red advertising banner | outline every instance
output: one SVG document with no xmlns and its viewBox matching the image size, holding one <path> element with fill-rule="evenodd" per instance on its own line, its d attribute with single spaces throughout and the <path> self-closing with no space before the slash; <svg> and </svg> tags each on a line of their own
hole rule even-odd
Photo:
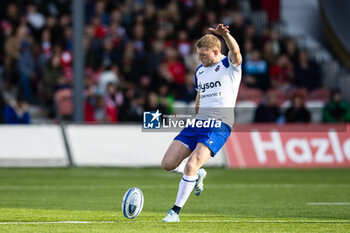
<svg viewBox="0 0 350 233">
<path fill-rule="evenodd" d="M 282 125 L 257 124 L 255 125 L 236 125 L 224 147 L 229 166 L 233 168 L 260 168 L 267 167 L 271 168 L 296 167 L 305 168 L 328 167 L 346 167 L 350 168 L 350 124 L 328 125 L 329 124 L 315 125 Z"/>
</svg>

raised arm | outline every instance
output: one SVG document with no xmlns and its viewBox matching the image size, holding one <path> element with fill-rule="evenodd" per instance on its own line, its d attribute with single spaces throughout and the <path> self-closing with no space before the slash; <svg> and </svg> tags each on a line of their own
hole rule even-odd
<svg viewBox="0 0 350 233">
<path fill-rule="evenodd" d="M 241 64 L 242 60 L 242 56 L 241 55 L 239 46 L 235 39 L 230 35 L 230 31 L 228 30 L 229 26 L 225 26 L 222 24 L 218 24 L 216 28 L 217 29 L 211 28 L 209 28 L 209 31 L 211 31 L 218 35 L 222 36 L 229 50 L 228 57 L 230 59 L 231 63 L 237 66 Z"/>
</svg>

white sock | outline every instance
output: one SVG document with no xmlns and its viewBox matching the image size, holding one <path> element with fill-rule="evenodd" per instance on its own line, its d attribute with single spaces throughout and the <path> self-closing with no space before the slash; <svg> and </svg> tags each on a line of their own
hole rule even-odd
<svg viewBox="0 0 350 233">
<path fill-rule="evenodd" d="M 183 162 L 176 168 L 172 170 L 171 171 L 171 172 L 176 173 L 183 174 L 184 172 L 184 171 L 186 164 L 187 161 L 183 160 L 185 161 L 181 161 Z"/>
<path fill-rule="evenodd" d="M 184 174 L 179 184 L 179 187 L 177 196 L 176 200 L 175 205 L 182 208 L 187 200 L 193 189 L 196 183 L 197 178 L 198 180 L 198 175 L 192 176 L 188 176 Z"/>
</svg>

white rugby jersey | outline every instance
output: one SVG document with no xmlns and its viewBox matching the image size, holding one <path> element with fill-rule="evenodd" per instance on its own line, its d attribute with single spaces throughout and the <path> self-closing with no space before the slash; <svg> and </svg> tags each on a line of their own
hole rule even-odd
<svg viewBox="0 0 350 233">
<path fill-rule="evenodd" d="M 227 56 L 219 62 L 209 67 L 205 67 L 201 65 L 196 69 L 195 76 L 196 90 L 200 92 L 199 109 L 196 119 L 205 120 L 212 118 L 220 120 L 227 124 L 231 127 L 234 122 L 234 109 L 242 74 L 241 65 L 236 66 L 230 62 Z"/>
</svg>

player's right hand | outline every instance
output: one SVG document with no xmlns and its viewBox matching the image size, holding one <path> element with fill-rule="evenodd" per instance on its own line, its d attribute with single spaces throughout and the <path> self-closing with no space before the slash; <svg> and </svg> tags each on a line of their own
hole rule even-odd
<svg viewBox="0 0 350 233">
<path fill-rule="evenodd" d="M 228 31 L 229 26 L 225 26 L 222 24 L 218 24 L 216 28 L 217 29 L 211 28 L 208 29 L 208 30 L 218 35 L 223 36 L 224 36 L 230 33 L 229 29 Z"/>
</svg>

